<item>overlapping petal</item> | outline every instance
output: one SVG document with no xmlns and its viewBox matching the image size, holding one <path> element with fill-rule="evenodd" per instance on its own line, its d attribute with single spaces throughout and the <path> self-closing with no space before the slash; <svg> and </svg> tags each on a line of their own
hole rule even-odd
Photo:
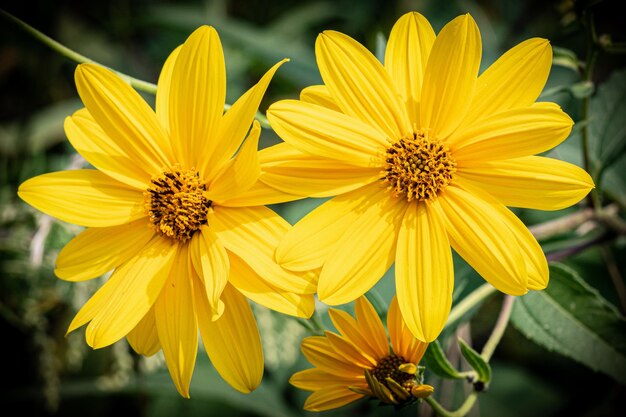
<svg viewBox="0 0 626 417">
<path fill-rule="evenodd" d="M 172 79 L 175 63 L 182 47 L 182 45 L 172 51 L 166 60 L 161 70 L 159 77 L 156 95 L 155 111 L 159 121 L 167 133 L 170 134 L 170 124 L 169 119 L 170 115 L 169 111 L 170 103 L 170 96 Z"/>
<path fill-rule="evenodd" d="M 304 409 L 311 411 L 324 411 L 344 406 L 363 397 L 363 394 L 358 394 L 348 389 L 344 386 L 329 386 L 329 387 L 316 391 L 309 396 L 305 402 Z"/>
<path fill-rule="evenodd" d="M 127 339 L 130 345 L 137 354 L 147 356 L 151 356 L 157 353 L 161 349 L 161 345 L 159 339 L 155 320 L 154 307 L 148 312 L 127 336 Z"/>
<path fill-rule="evenodd" d="M 396 296 L 392 300 L 387 313 L 387 325 L 393 351 L 410 362 L 416 364 L 420 362 L 429 344 L 417 340 L 413 335 L 406 324 L 402 316 Z"/>
<path fill-rule="evenodd" d="M 313 85 L 315 86 L 310 86 L 303 89 L 300 94 L 300 99 L 301 101 L 319 105 L 332 110 L 338 111 L 340 112 L 341 110 L 332 96 L 328 88 L 324 85 Z"/>
</svg>

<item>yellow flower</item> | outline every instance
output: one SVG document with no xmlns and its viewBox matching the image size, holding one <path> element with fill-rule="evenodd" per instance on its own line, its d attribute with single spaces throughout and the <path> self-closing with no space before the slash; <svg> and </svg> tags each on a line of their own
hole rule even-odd
<svg viewBox="0 0 626 417">
<path fill-rule="evenodd" d="M 385 404 L 406 404 L 418 398 L 425 398 L 433 392 L 432 386 L 422 384 L 423 369 L 418 365 L 428 345 L 414 338 L 408 329 L 401 316 L 396 298 L 393 299 L 387 315 L 387 325 L 391 342 L 391 349 L 382 323 L 369 301 L 364 297 L 359 297 L 355 303 L 356 320 L 347 313 L 340 310 L 330 309 L 329 314 L 334 325 L 340 334 L 327 331 L 325 337 L 319 336 L 308 337 L 303 340 L 301 348 L 304 356 L 316 367 L 295 373 L 290 380 L 291 384 L 301 389 L 314 392 L 306 400 L 304 408 L 310 411 L 322 411 L 340 407 L 366 396 L 376 398 Z"/>
<path fill-rule="evenodd" d="M 535 103 L 550 72 L 552 50 L 547 40 L 534 38 L 513 47 L 478 77 L 481 54 L 481 40 L 478 28 L 470 15 L 455 17 L 436 37 L 428 21 L 418 13 L 409 13 L 400 18 L 391 31 L 383 65 L 361 45 L 341 32 L 325 31 L 316 40 L 316 58 L 325 85 L 304 89 L 299 100 L 284 100 L 271 105 L 267 115 L 275 131 L 286 142 L 261 151 L 263 183 L 294 195 L 318 197 L 336 196 L 303 218 L 285 237 L 277 249 L 276 258 L 281 265 L 296 272 L 321 268 L 318 292 L 321 301 L 331 305 L 346 303 L 367 292 L 395 261 L 396 288 L 400 309 L 412 333 L 422 341 L 434 341 L 443 327 L 450 310 L 453 278 L 451 247 L 496 288 L 513 296 L 547 287 L 548 269 L 544 253 L 526 227 L 506 206 L 551 210 L 563 209 L 581 200 L 594 185 L 584 170 L 561 161 L 535 155 L 548 150 L 567 138 L 574 122 L 555 103 Z"/>
<path fill-rule="evenodd" d="M 263 94 L 282 60 L 224 114 L 226 78 L 223 50 L 216 31 L 207 25 L 196 30 L 167 60 L 160 75 L 155 111 L 127 84 L 107 69 L 87 64 L 78 66 L 75 76 L 78 92 L 86 107 L 65 120 L 65 129 L 72 146 L 95 168 L 46 174 L 24 181 L 19 190 L 20 197 L 34 207 L 64 221 L 89 227 L 66 245 L 57 258 L 55 274 L 68 281 L 84 281 L 114 269 L 110 278 L 84 305 L 70 325 L 69 332 L 87 323 L 86 340 L 94 349 L 109 345 L 126 336 L 135 351 L 149 356 L 162 348 L 172 378 L 180 394 L 187 397 L 198 348 L 198 327 L 209 357 L 222 377 L 237 390 L 248 393 L 259 385 L 263 371 L 263 358 L 257 326 L 247 298 L 281 312 L 306 318 L 313 312 L 315 284 L 310 275 L 282 270 L 272 259 L 275 247 L 290 225 L 261 203 L 274 201 L 278 193 L 257 183 L 260 170 L 257 150 L 260 128 L 253 120 Z"/>
</svg>

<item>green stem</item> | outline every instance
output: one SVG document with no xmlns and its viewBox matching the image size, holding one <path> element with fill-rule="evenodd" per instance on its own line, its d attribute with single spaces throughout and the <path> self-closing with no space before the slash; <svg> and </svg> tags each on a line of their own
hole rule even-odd
<svg viewBox="0 0 626 417">
<path fill-rule="evenodd" d="M 426 398 L 425 401 L 430 405 L 437 415 L 444 417 L 463 417 L 471 410 L 475 403 L 477 399 L 477 392 L 472 392 L 465 400 L 463 404 L 455 411 L 449 411 L 444 408 L 433 398 L 431 397 Z"/>
<path fill-rule="evenodd" d="M 20 19 L 1 9 L 0 10 L 0 15 L 11 21 L 38 40 L 66 58 L 77 63 L 90 63 L 99 65 L 112 71 L 137 90 L 152 94 L 156 94 L 157 90 L 157 85 L 143 80 L 138 79 L 95 61 L 67 47 L 55 40 L 49 37 Z M 255 117 L 263 128 L 271 128 L 268 119 L 258 111 Z M 227 110 L 232 106 L 229 104 L 224 104 L 224 110 Z"/>
<path fill-rule="evenodd" d="M 505 294 L 501 310 L 495 325 L 488 340 L 485 344 L 481 353 L 481 355 L 488 363 L 496 348 L 501 340 L 509 322 L 515 297 Z"/>
<path fill-rule="evenodd" d="M 467 312 L 479 304 L 496 291 L 494 287 L 487 283 L 485 283 L 472 292 L 455 306 L 450 313 L 445 327 L 448 327 L 460 320 Z"/>
</svg>

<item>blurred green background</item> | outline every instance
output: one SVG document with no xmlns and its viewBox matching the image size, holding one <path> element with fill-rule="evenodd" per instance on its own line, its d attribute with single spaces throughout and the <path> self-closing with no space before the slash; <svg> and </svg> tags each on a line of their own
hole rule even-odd
<svg viewBox="0 0 626 417">
<path fill-rule="evenodd" d="M 306 395 L 286 383 L 292 372 L 310 367 L 299 353 L 299 342 L 307 333 L 296 321 L 254 305 L 264 345 L 267 368 L 262 386 L 247 397 L 233 390 L 219 378 L 204 354 L 199 354 L 189 401 L 179 397 L 159 355 L 147 359 L 136 356 L 124 341 L 95 352 L 85 344 L 83 329 L 65 337 L 65 330 L 76 311 L 102 282 L 98 280 L 76 284 L 59 281 L 53 273 L 55 255 L 80 228 L 46 218 L 16 198 L 17 185 L 38 174 L 82 165 L 63 133 L 63 119 L 81 106 L 72 80 L 75 64 L 47 48 L 8 20 L 0 19 L 0 351 L 5 372 L 0 387 L 0 415 L 18 415 L 108 416 L 118 413 L 140 416 L 293 416 L 314 415 L 301 410 Z M 0 7 L 83 55 L 135 77 L 155 83 L 166 56 L 202 23 L 216 26 L 224 46 L 228 79 L 227 99 L 230 103 L 259 79 L 269 67 L 285 56 L 292 59 L 277 72 L 260 108 L 263 113 L 271 102 L 284 98 L 296 98 L 303 87 L 321 82 L 313 51 L 316 36 L 322 29 L 336 29 L 357 39 L 374 52 L 384 51 L 384 43 L 394 22 L 406 11 L 417 10 L 428 18 L 436 31 L 459 14 L 470 12 L 481 30 L 483 45 L 483 69 L 506 50 L 524 39 L 539 36 L 585 60 L 587 43 L 579 12 L 590 6 L 594 11 L 599 33 L 611 33 L 612 39 L 624 41 L 624 19 L 615 1 L 598 2 L 481 0 L 477 1 L 342 0 L 326 1 L 192 1 L 120 0 L 90 1 L 0 1 Z M 493 359 L 493 382 L 470 415 L 495 416 L 595 416 L 626 415 L 626 389 L 608 377 L 538 346 L 510 326 Z M 580 119 L 580 97 L 593 93 L 567 57 L 554 66 L 543 99 L 559 102 L 575 121 Z M 565 260 L 613 304 L 619 304 L 604 261 L 597 249 L 589 249 Z M 455 331 L 479 346 L 485 341 L 498 313 L 501 298 L 498 294 L 475 311 L 471 322 Z M 397 410 L 362 401 L 327 415 L 433 415 L 428 407 Z M 626 62 L 622 54 L 600 54 L 593 81 L 599 85 L 623 73 Z M 312 199 L 272 207 L 293 223 L 321 202 Z M 433 377 L 437 398 L 450 408 L 457 404 L 464 384 L 442 383 Z M 607 192 L 624 205 L 624 163 L 606 174 Z M 480 284 L 482 280 L 457 258 L 457 297 Z M 571 138 L 557 149 L 553 155 L 580 164 L 580 138 L 575 128 Z M 626 246 L 623 238 L 614 240 L 610 248 L 617 269 L 625 272 Z M 569 211 L 546 213 L 519 211 L 528 225 L 560 216 Z M 375 287 L 387 304 L 394 292 L 391 272 Z M 261 147 L 279 141 L 270 130 L 263 130 Z M 450 349 L 451 360 L 459 360 L 459 353 Z M 143 94 L 151 104 L 155 97 Z"/>
</svg>

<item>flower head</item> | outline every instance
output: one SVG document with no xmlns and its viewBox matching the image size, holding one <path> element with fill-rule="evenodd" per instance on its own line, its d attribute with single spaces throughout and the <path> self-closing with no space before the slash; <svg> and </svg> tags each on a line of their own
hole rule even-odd
<svg viewBox="0 0 626 417">
<path fill-rule="evenodd" d="M 159 79 L 155 112 L 131 87 L 109 70 L 92 64 L 79 65 L 75 75 L 78 92 L 86 107 L 65 120 L 65 131 L 73 147 L 96 169 L 55 172 L 30 179 L 20 186 L 19 196 L 34 207 L 61 220 L 88 227 L 64 247 L 57 259 L 55 273 L 62 279 L 79 282 L 114 270 L 109 280 L 84 305 L 70 325 L 69 332 L 87 323 L 86 342 L 96 349 L 107 346 L 126 336 L 135 351 L 149 356 L 162 349 L 176 387 L 182 396 L 187 396 L 197 353 L 199 328 L 207 353 L 223 378 L 239 391 L 250 392 L 259 384 L 263 371 L 263 359 L 257 327 L 247 298 L 284 313 L 307 318 L 312 313 L 314 284 L 310 275 L 282 270 L 273 260 L 274 249 L 290 225 L 263 204 L 275 201 L 279 193 L 257 182 L 260 171 L 257 150 L 260 128 L 253 119 L 269 82 L 283 61 L 272 68 L 224 114 L 226 76 L 222 47 L 216 31 L 207 25 L 197 30 L 167 58 Z"/>
<path fill-rule="evenodd" d="M 327 30 L 317 38 L 316 57 L 324 85 L 303 89 L 300 100 L 283 100 L 272 105 L 267 114 L 273 128 L 286 142 L 262 151 L 261 182 L 295 196 L 334 197 L 306 216 L 288 232 L 276 251 L 277 261 L 294 272 L 321 268 L 318 291 L 321 301 L 333 305 L 349 302 L 367 292 L 394 262 L 398 303 L 409 328 L 418 339 L 431 342 L 440 334 L 450 310 L 454 280 L 451 247 L 495 287 L 514 296 L 545 288 L 548 282 L 547 261 L 538 243 L 521 221 L 506 206 L 551 210 L 563 209 L 581 200 L 594 185 L 589 175 L 577 166 L 538 155 L 561 143 L 570 133 L 573 122 L 555 103 L 536 102 L 548 76 L 552 57 L 549 41 L 535 37 L 512 48 L 480 75 L 481 40 L 478 28 L 470 15 L 459 16 L 447 24 L 436 36 L 429 22 L 417 12 L 402 16 L 391 30 L 383 65 L 368 50 L 347 35 Z"/>
<path fill-rule="evenodd" d="M 369 301 L 364 297 L 359 297 L 355 303 L 356 320 L 342 310 L 330 309 L 330 316 L 339 334 L 327 331 L 325 337 L 317 336 L 305 338 L 302 343 L 302 353 L 316 367 L 298 372 L 291 377 L 290 383 L 298 388 L 314 392 L 306 400 L 304 408 L 310 411 L 322 411 L 340 407 L 363 397 L 376 398 L 383 404 L 398 405 L 405 405 L 417 399 L 429 396 L 434 390 L 431 386 L 422 384 L 423 367 L 418 366 L 428 344 L 415 339 L 406 326 L 399 311 L 395 296 L 388 311 L 387 324 L 391 341 L 391 349 L 382 323 Z"/>
</svg>

